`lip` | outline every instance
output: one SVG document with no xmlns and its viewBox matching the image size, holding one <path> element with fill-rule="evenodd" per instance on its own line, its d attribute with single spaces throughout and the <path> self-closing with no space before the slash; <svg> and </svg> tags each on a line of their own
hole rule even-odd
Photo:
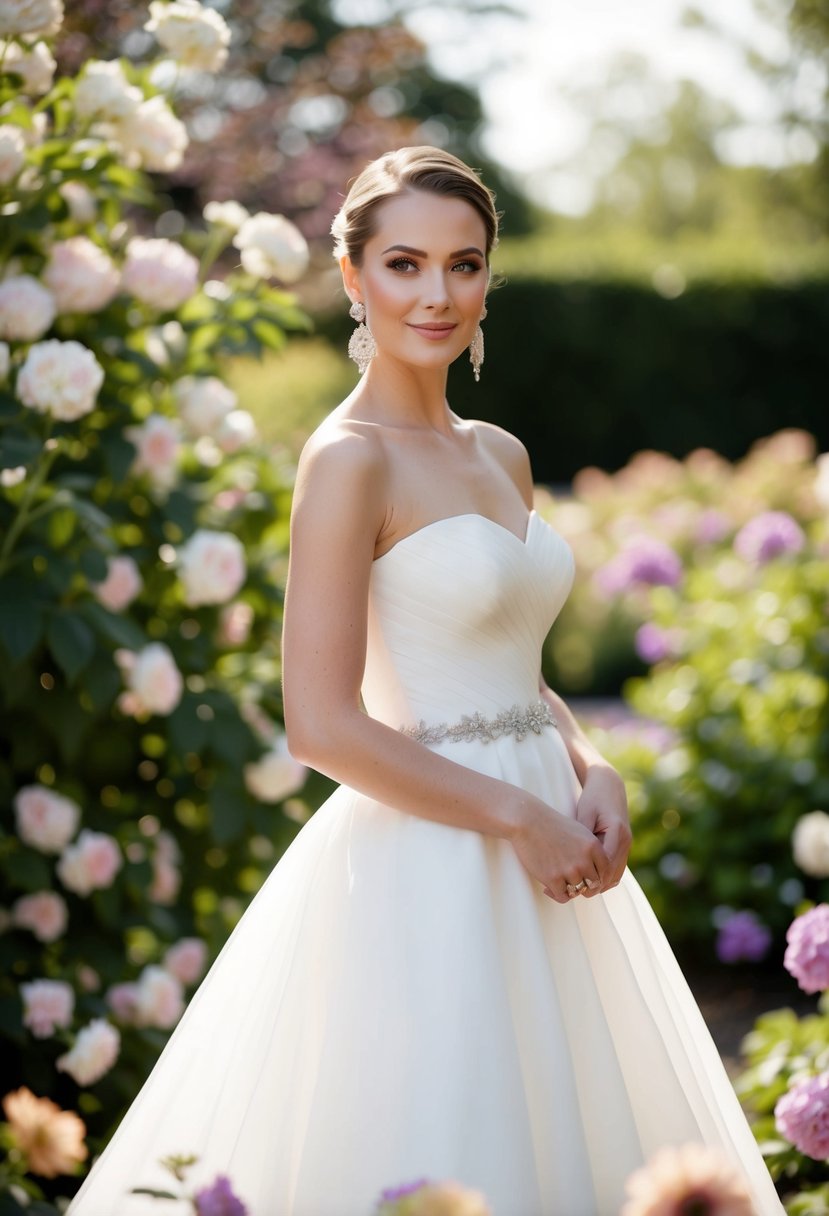
<svg viewBox="0 0 829 1216">
<path fill-rule="evenodd" d="M 452 333 L 457 327 L 457 323 L 426 323 L 422 325 L 416 325 L 407 323 L 412 329 L 428 339 L 433 341 L 438 340 Z"/>
</svg>

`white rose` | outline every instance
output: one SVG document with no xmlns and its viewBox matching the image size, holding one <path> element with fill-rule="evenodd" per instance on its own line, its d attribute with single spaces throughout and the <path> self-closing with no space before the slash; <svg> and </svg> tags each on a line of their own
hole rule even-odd
<svg viewBox="0 0 829 1216">
<path fill-rule="evenodd" d="M 125 154 L 128 164 L 157 172 L 171 172 L 180 166 L 189 142 L 189 138 L 185 124 L 175 116 L 164 98 L 159 94 L 140 103 L 135 110 L 119 121 L 113 131 L 113 137 Z"/>
<path fill-rule="evenodd" d="M 221 68 L 226 61 L 232 33 L 224 18 L 214 10 L 206 8 L 195 0 L 173 0 L 169 4 L 153 0 L 149 7 L 151 19 L 143 25 L 146 30 L 154 32 L 159 43 L 183 66 L 204 71 L 215 71 Z"/>
<path fill-rule="evenodd" d="M 306 768 L 292 757 L 288 749 L 286 735 L 278 734 L 267 753 L 257 762 L 244 765 L 244 778 L 247 789 L 262 802 L 279 802 L 301 789 L 306 779 Z"/>
<path fill-rule="evenodd" d="M 147 238 L 135 237 L 128 243 L 122 275 L 123 287 L 141 301 L 161 310 L 175 310 L 198 290 L 199 261 L 176 243 L 165 238 Z"/>
<path fill-rule="evenodd" d="M 135 475 L 147 474 L 157 490 L 167 490 L 175 483 L 180 442 L 178 430 L 174 422 L 162 415 L 152 414 L 139 426 L 125 427 L 124 434 L 136 448 L 136 457 L 131 470 Z"/>
<path fill-rule="evenodd" d="M 97 213 L 97 205 L 95 197 L 92 191 L 80 182 L 75 180 L 67 180 L 59 185 L 59 192 L 67 204 L 72 219 L 81 224 L 87 224 L 93 221 Z"/>
<path fill-rule="evenodd" d="M 180 417 L 191 436 L 213 436 L 230 412 L 234 410 L 237 402 L 237 394 L 216 377 L 204 377 L 184 376 L 173 384 L 173 391 Z"/>
<path fill-rule="evenodd" d="M 38 42 L 28 50 L 16 43 L 10 43 L 0 40 L 0 54 L 3 58 L 3 71 L 15 73 L 23 78 L 22 92 L 31 96 L 39 96 L 47 93 L 52 86 L 56 63 L 47 44 L 43 42 Z"/>
<path fill-rule="evenodd" d="M 80 235 L 53 244 L 49 252 L 49 259 L 43 272 L 44 281 L 54 296 L 59 313 L 90 313 L 98 311 L 110 303 L 119 289 L 120 273 L 106 252 L 87 237 Z"/>
<path fill-rule="evenodd" d="M 200 529 L 193 533 L 190 539 L 177 553 L 185 601 L 191 607 L 207 604 L 224 604 L 235 596 L 245 580 L 247 572 L 244 547 L 237 537 L 232 534 Z"/>
<path fill-rule="evenodd" d="M 169 649 L 164 643 L 150 643 L 138 652 L 116 651 L 114 657 L 120 666 L 129 692 L 120 702 L 122 710 L 133 715 L 155 714 L 164 715 L 171 713 L 179 703 L 183 689 L 183 678 Z"/>
<path fill-rule="evenodd" d="M 15 178 L 25 162 L 26 140 L 20 128 L 10 124 L 0 124 L 0 184 L 6 185 Z"/>
<path fill-rule="evenodd" d="M 829 877 L 829 816 L 821 810 L 816 810 L 800 817 L 794 829 L 792 837 L 792 849 L 795 862 L 806 874 L 819 878 Z"/>
<path fill-rule="evenodd" d="M 135 986 L 135 1006 L 133 1012 L 133 1020 L 138 1025 L 169 1029 L 180 1019 L 184 1009 L 184 997 L 182 983 L 177 977 L 160 966 L 151 965 L 144 968 Z"/>
<path fill-rule="evenodd" d="M 117 555 L 108 559 L 107 576 L 103 581 L 92 586 L 92 591 L 97 601 L 113 613 L 120 612 L 129 605 L 142 590 L 143 583 L 136 561 L 127 555 Z"/>
<path fill-rule="evenodd" d="M 16 388 L 18 397 L 27 406 L 41 413 L 50 413 L 59 421 L 74 421 L 95 409 L 97 394 L 104 380 L 104 371 L 92 351 L 73 340 L 63 342 L 53 339 L 31 345 L 17 379 Z"/>
<path fill-rule="evenodd" d="M 59 32 L 64 16 L 63 0 L 0 0 L 0 36 L 25 34 L 29 35 L 37 34 L 47 38 Z"/>
<path fill-rule="evenodd" d="M 118 1057 L 120 1046 L 120 1035 L 117 1029 L 104 1019 L 98 1018 L 93 1020 L 79 1032 L 71 1051 L 59 1057 L 56 1062 L 57 1069 L 68 1073 L 79 1086 L 87 1086 L 96 1082 L 112 1067 Z"/>
<path fill-rule="evenodd" d="M 86 63 L 83 73 L 76 84 L 74 99 L 76 113 L 83 118 L 100 118 L 110 121 L 120 121 L 132 114 L 144 100 L 144 93 L 137 87 L 129 84 L 119 60 L 107 61 L 91 60 Z"/>
<path fill-rule="evenodd" d="M 250 413 L 244 410 L 233 410 L 223 420 L 216 434 L 216 440 L 223 452 L 227 454 L 231 454 L 254 442 L 257 437 L 257 430 L 255 421 Z"/>
<path fill-rule="evenodd" d="M 24 843 L 45 853 L 60 853 L 74 836 L 80 820 L 80 808 L 74 801 L 40 784 L 20 788 L 14 799 L 17 833 Z"/>
<path fill-rule="evenodd" d="M 309 250 L 303 234 L 284 216 L 258 212 L 243 223 L 231 242 L 241 251 L 242 266 L 250 273 L 261 278 L 275 277 L 287 283 L 297 281 L 306 270 L 309 262 Z"/>
<path fill-rule="evenodd" d="M 207 203 L 203 210 L 203 217 L 209 223 L 228 228 L 235 232 L 244 222 L 250 218 L 250 214 L 245 207 L 234 200 L 224 202 L 214 201 Z"/>
<path fill-rule="evenodd" d="M 4 338 L 21 341 L 35 341 L 49 329 L 56 315 L 57 307 L 53 294 L 30 274 L 11 275 L 0 283 L 0 333 Z"/>
</svg>

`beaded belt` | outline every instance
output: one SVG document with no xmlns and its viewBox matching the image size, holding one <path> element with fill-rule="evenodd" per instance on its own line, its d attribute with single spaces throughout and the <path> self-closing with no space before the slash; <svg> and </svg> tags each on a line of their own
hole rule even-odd
<svg viewBox="0 0 829 1216">
<path fill-rule="evenodd" d="M 478 712 L 471 715 L 463 715 L 459 722 L 450 724 L 442 723 L 428 726 L 422 719 L 417 726 L 400 726 L 400 732 L 425 744 L 436 744 L 446 739 L 467 742 L 479 740 L 485 743 L 513 734 L 519 742 L 531 731 L 538 735 L 545 725 L 557 726 L 557 721 L 546 701 L 540 700 L 522 708 L 516 704 L 492 718 L 487 718 Z"/>
</svg>

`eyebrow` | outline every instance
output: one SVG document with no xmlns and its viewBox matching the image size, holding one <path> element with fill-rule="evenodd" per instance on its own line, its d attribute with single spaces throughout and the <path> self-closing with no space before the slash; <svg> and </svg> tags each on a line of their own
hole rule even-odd
<svg viewBox="0 0 829 1216">
<path fill-rule="evenodd" d="M 423 258 L 427 258 L 428 254 L 424 251 L 404 245 L 393 245 L 382 252 L 381 256 L 393 251 L 397 251 L 411 254 Z M 470 254 L 475 254 L 483 259 L 484 255 L 482 251 L 476 247 L 468 247 L 448 254 L 450 259 L 456 258 Z"/>
</svg>

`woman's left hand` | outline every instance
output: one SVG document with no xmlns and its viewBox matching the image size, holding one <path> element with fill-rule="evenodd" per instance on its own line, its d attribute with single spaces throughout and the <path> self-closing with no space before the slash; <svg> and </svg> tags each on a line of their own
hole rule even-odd
<svg viewBox="0 0 829 1216">
<path fill-rule="evenodd" d="M 590 766 L 576 808 L 576 819 L 590 830 L 599 840 L 611 863 L 609 875 L 603 885 L 583 892 L 588 897 L 610 889 L 618 884 L 624 872 L 632 840 L 626 794 L 623 780 L 611 765 Z"/>
</svg>

